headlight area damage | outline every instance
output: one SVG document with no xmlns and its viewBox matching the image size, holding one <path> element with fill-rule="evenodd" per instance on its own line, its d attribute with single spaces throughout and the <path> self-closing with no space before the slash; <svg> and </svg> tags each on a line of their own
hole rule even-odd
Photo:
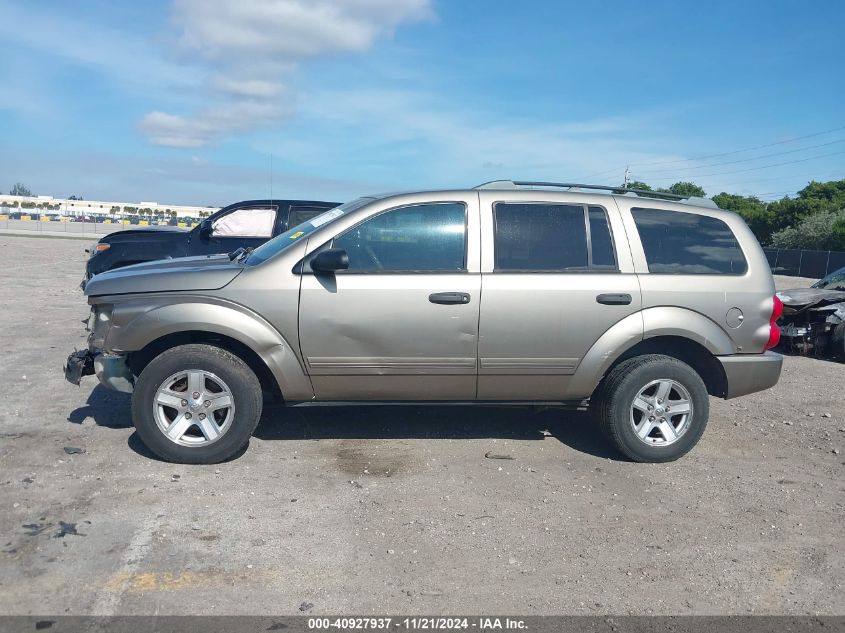
<svg viewBox="0 0 845 633">
<path fill-rule="evenodd" d="M 101 384 L 113 390 L 131 394 L 134 388 L 134 378 L 125 361 L 125 356 L 98 351 L 82 350 L 70 354 L 64 367 L 65 377 L 67 381 L 79 387 L 82 377 L 89 375 L 96 375 Z"/>
<path fill-rule="evenodd" d="M 94 375 L 94 355 L 88 350 L 81 350 L 72 353 L 68 357 L 64 369 L 65 377 L 67 381 L 75 385 L 79 385 L 83 376 Z"/>
<path fill-rule="evenodd" d="M 783 303 L 783 314 L 778 323 L 780 328 L 782 345 L 796 352 L 818 356 L 838 356 L 845 359 L 845 291 L 819 289 L 815 288 L 801 288 L 781 291 L 777 295 Z"/>
<path fill-rule="evenodd" d="M 69 383 L 79 386 L 83 376 L 96 375 L 101 384 L 110 389 L 127 393 L 132 393 L 134 386 L 134 377 L 127 365 L 125 355 L 107 353 L 102 349 L 107 331 L 110 325 L 111 313 L 111 306 L 101 306 L 92 309 L 91 315 L 87 321 L 87 329 L 90 333 L 88 339 L 88 349 L 73 352 L 68 357 L 64 367 L 65 378 Z"/>
</svg>

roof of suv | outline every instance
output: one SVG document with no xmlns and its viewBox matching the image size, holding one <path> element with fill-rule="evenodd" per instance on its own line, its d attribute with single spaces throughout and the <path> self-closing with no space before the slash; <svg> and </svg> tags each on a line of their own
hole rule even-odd
<svg viewBox="0 0 845 633">
<path fill-rule="evenodd" d="M 493 180 L 468 189 L 474 190 L 512 191 L 517 190 L 545 190 L 549 191 L 562 190 L 586 194 L 603 195 L 615 197 L 629 197 L 650 199 L 716 210 L 721 210 L 715 202 L 709 198 L 679 195 L 667 192 L 634 189 L 623 187 L 605 185 L 533 181 Z M 398 191 L 366 196 L 373 199 L 381 199 L 408 194 L 427 193 L 435 193 L 445 191 L 434 189 L 430 190 L 420 190 Z M 465 191 L 465 189 L 449 189 L 453 191 Z"/>
<path fill-rule="evenodd" d="M 665 192 L 627 188 L 623 187 L 591 184 L 544 182 L 545 181 L 525 181 L 497 180 L 484 183 L 475 187 L 476 190 L 499 190 L 532 189 L 546 190 L 565 189 L 569 191 L 580 191 L 586 193 L 595 193 L 607 195 L 618 195 L 648 198 L 717 209 L 718 205 L 710 199 L 702 197 L 686 196 Z"/>
</svg>

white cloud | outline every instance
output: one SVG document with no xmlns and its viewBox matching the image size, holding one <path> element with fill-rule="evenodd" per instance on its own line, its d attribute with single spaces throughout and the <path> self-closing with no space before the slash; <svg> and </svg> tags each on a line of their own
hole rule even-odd
<svg viewBox="0 0 845 633">
<path fill-rule="evenodd" d="M 281 92 L 283 87 L 279 82 L 257 79 L 239 79 L 222 75 L 213 75 L 209 80 L 210 87 L 223 93 L 237 97 L 250 98 L 268 98 L 275 97 Z"/>
<path fill-rule="evenodd" d="M 231 134 L 260 128 L 278 122 L 288 113 L 284 104 L 292 101 L 290 93 L 282 100 L 284 85 L 303 60 L 323 55 L 366 51 L 378 37 L 389 35 L 400 24 L 424 19 L 431 14 L 430 0 L 246 0 L 175 0 L 172 14 L 172 37 L 178 44 L 185 57 L 204 64 L 208 71 L 206 87 L 210 100 L 221 105 L 184 115 L 156 111 L 148 113 L 140 122 L 140 129 L 155 144 L 176 147 L 200 147 Z"/>
<path fill-rule="evenodd" d="M 302 97 L 305 124 L 301 129 L 332 135 L 332 144 L 311 144 L 300 134 L 295 151 L 298 162 L 314 167 L 328 163 L 349 173 L 359 173 L 358 165 L 384 182 L 394 181 L 397 188 L 418 186 L 421 181 L 430 186 L 461 186 L 499 178 L 568 181 L 601 172 L 606 174 L 591 181 L 621 182 L 626 163 L 677 159 L 675 155 L 665 152 L 665 122 L 670 115 L 664 110 L 628 113 L 624 115 L 566 121 L 502 115 L 496 111 L 472 106 L 450 97 L 414 90 L 373 89 L 362 87 L 339 91 L 323 90 Z"/>
<path fill-rule="evenodd" d="M 173 18 L 182 28 L 181 40 L 182 44 L 207 56 L 225 58 L 234 53 L 256 54 L 260 56 L 277 55 L 298 59 L 333 52 L 358 51 L 367 50 L 376 37 L 390 31 L 402 22 L 416 20 L 426 17 L 430 11 L 428 0 L 252 0 L 233 2 L 226 0 L 177 0 Z"/>
<path fill-rule="evenodd" d="M 247 131 L 254 128 L 273 124 L 282 118 L 286 112 L 283 106 L 277 105 L 270 100 L 248 99 L 237 99 L 220 106 L 206 109 L 194 117 L 181 116 L 158 111 L 150 112 L 141 119 L 139 126 L 141 130 L 154 144 L 179 148 L 193 148 L 205 146 L 215 139 L 229 134 Z"/>
</svg>

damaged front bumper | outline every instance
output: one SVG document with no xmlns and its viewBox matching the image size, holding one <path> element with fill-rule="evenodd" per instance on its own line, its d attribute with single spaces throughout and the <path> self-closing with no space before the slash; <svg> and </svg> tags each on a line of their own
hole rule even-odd
<svg viewBox="0 0 845 633">
<path fill-rule="evenodd" d="M 65 378 L 69 382 L 75 385 L 79 385 L 83 376 L 94 375 L 94 363 L 93 365 L 94 356 L 88 349 L 74 352 L 68 356 L 64 369 Z"/>
<path fill-rule="evenodd" d="M 843 355 L 845 351 L 845 291 L 811 288 L 800 288 L 778 292 L 778 296 L 784 304 L 783 316 L 779 320 L 781 340 L 785 348 L 805 354 L 821 355 Z"/>
<path fill-rule="evenodd" d="M 64 368 L 65 377 L 68 382 L 78 386 L 82 377 L 95 374 L 102 385 L 112 390 L 131 394 L 134 388 L 134 377 L 126 362 L 126 356 L 122 355 L 88 350 L 80 350 L 69 355 Z"/>
</svg>

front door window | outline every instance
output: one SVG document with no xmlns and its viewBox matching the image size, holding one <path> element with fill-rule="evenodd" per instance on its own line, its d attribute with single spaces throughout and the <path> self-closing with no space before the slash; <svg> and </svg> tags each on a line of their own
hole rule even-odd
<svg viewBox="0 0 845 633">
<path fill-rule="evenodd" d="M 465 260 L 466 244 L 466 206 L 461 203 L 436 203 L 416 205 L 395 209 L 373 217 L 334 240 L 333 247 L 345 249 L 349 257 L 349 273 L 412 272 L 460 272 L 466 270 Z"/>
<path fill-rule="evenodd" d="M 276 214 L 275 208 L 244 208 L 228 213 L 214 222 L 212 229 L 212 237 L 240 237 L 271 238 Z"/>
</svg>

